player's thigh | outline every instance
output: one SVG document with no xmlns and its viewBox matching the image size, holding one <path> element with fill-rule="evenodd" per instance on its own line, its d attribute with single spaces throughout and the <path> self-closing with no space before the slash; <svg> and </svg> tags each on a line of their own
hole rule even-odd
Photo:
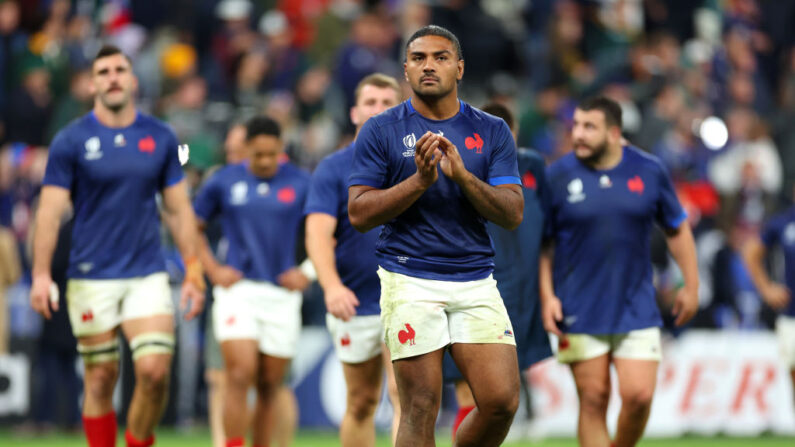
<svg viewBox="0 0 795 447">
<path fill-rule="evenodd" d="M 326 317 L 326 324 L 334 344 L 336 356 L 345 364 L 356 364 L 365 362 L 381 355 L 382 345 L 382 328 L 379 315 L 354 316 L 348 322 L 335 317 L 329 313 Z"/>
<path fill-rule="evenodd" d="M 776 321 L 776 333 L 782 359 L 787 367 L 792 370 L 795 370 L 795 317 L 780 315 Z"/>
<path fill-rule="evenodd" d="M 174 304 L 171 295 L 171 289 L 168 282 L 168 275 L 164 272 L 158 272 L 146 276 L 127 280 L 128 285 L 127 290 L 121 304 L 122 321 L 142 319 L 154 316 L 167 316 L 173 318 L 174 310 Z"/>
<path fill-rule="evenodd" d="M 380 355 L 377 355 L 363 362 L 353 363 L 342 363 L 344 377 L 346 381 L 348 401 L 365 402 L 376 405 L 380 396 L 383 372 L 382 360 Z"/>
<path fill-rule="evenodd" d="M 127 290 L 127 280 L 121 279 L 72 279 L 67 282 L 66 298 L 67 302 L 67 308 L 73 334 L 78 338 L 100 335 L 116 329 L 122 320 L 122 315 L 120 311 L 120 303 Z"/>
<path fill-rule="evenodd" d="M 575 383 L 576 388 L 581 404 L 587 404 L 595 406 L 603 406 L 605 410 L 609 398 L 611 389 L 610 370 L 610 356 L 606 352 L 605 354 L 585 360 L 571 362 L 570 367 Z"/>
<path fill-rule="evenodd" d="M 260 352 L 269 356 L 288 359 L 295 357 L 301 328 L 301 315 L 302 293 L 293 291 L 267 283 L 261 283 L 257 282 L 255 295 L 258 303 L 257 317 L 258 323 L 257 327 Z"/>
<path fill-rule="evenodd" d="M 512 325 L 499 291 L 493 278 L 490 276 L 481 280 L 453 283 L 447 312 L 449 321 L 450 338 L 452 343 L 479 344 L 502 344 L 515 345 L 515 337 Z"/>
<path fill-rule="evenodd" d="M 490 402 L 499 407 L 515 407 L 518 401 L 520 383 L 518 365 L 515 346 L 504 344 L 475 344 L 455 343 L 450 346 L 450 352 L 470 389 L 474 398 L 480 408 L 484 403 Z"/>
<path fill-rule="evenodd" d="M 436 417 L 441 402 L 442 376 L 441 366 L 443 350 L 439 349 L 425 354 L 394 360 L 393 365 L 401 408 L 401 414 L 410 416 L 412 411 L 418 411 L 415 415 L 421 414 L 425 417 Z"/>
<path fill-rule="evenodd" d="M 260 354 L 260 366 L 258 372 L 258 383 L 271 389 L 281 385 L 288 371 L 291 359 L 284 357 L 279 357 L 266 354 Z"/>
<path fill-rule="evenodd" d="M 445 303 L 449 300 L 450 288 L 454 283 L 410 277 L 379 268 L 378 273 L 381 285 L 381 320 L 384 332 L 384 341 L 390 352 L 392 361 L 426 354 L 439 350 L 451 342 Z"/>
<path fill-rule="evenodd" d="M 228 339 L 220 342 L 220 348 L 225 367 L 224 371 L 227 379 L 227 383 L 243 386 L 249 386 L 254 384 L 259 366 L 259 352 L 257 339 Z"/>
<path fill-rule="evenodd" d="M 116 329 L 92 335 L 77 337 L 77 350 L 82 359 L 84 366 L 84 379 L 87 389 L 91 389 L 96 385 L 101 386 L 105 384 L 111 387 L 118 375 L 119 368 L 120 348 L 117 329 Z"/>
<path fill-rule="evenodd" d="M 651 403 L 656 385 L 659 362 L 654 360 L 644 360 L 625 358 L 614 358 L 613 362 L 615 366 L 618 378 L 619 394 L 625 406 L 634 404 L 646 406 Z"/>
</svg>

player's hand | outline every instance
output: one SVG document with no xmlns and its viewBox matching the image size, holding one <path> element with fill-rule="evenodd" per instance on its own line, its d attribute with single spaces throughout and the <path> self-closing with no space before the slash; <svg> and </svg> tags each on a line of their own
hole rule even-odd
<svg viewBox="0 0 795 447">
<path fill-rule="evenodd" d="M 212 284 L 222 287 L 227 288 L 231 286 L 243 278 L 243 274 L 235 268 L 229 266 L 223 265 L 208 271 L 208 276 Z"/>
<path fill-rule="evenodd" d="M 698 309 L 698 294 L 697 289 L 689 288 L 686 286 L 678 290 L 673 306 L 672 313 L 676 318 L 675 323 L 676 326 L 682 326 L 692 319 L 695 315 Z"/>
<path fill-rule="evenodd" d="M 327 311 L 335 317 L 348 322 L 352 317 L 356 315 L 356 307 L 360 304 L 354 292 L 340 283 L 324 290 L 324 297 Z"/>
<path fill-rule="evenodd" d="M 184 318 L 187 322 L 198 316 L 203 310 L 205 298 L 204 290 L 200 288 L 192 281 L 184 281 L 181 288 L 180 311 L 184 313 Z"/>
<path fill-rule="evenodd" d="M 446 176 L 457 183 L 460 183 L 466 179 L 468 171 L 455 145 L 444 136 L 436 136 L 439 140 L 439 148 L 442 153 L 441 159 L 439 163 L 443 173 Z"/>
<path fill-rule="evenodd" d="M 761 291 L 762 299 L 771 307 L 776 310 L 780 310 L 786 308 L 791 299 L 791 291 L 786 287 L 778 283 L 773 283 Z"/>
<path fill-rule="evenodd" d="M 414 158 L 417 169 L 416 173 L 423 187 L 428 188 L 438 179 L 438 175 L 437 166 L 441 158 L 441 152 L 439 149 L 439 136 L 428 131 L 416 142 Z"/>
<path fill-rule="evenodd" d="M 30 300 L 32 309 L 41 315 L 46 319 L 51 319 L 51 308 L 53 312 L 59 310 L 59 302 L 57 288 L 49 275 L 45 276 L 38 276 L 34 277 L 30 292 Z"/>
<path fill-rule="evenodd" d="M 299 268 L 293 267 L 282 273 L 276 278 L 279 285 L 291 291 L 303 291 L 310 285 L 310 281 Z"/>
<path fill-rule="evenodd" d="M 541 305 L 542 315 L 542 321 L 546 331 L 555 335 L 561 337 L 563 334 L 559 328 L 557 323 L 562 322 L 563 320 L 562 304 L 558 297 L 554 296 L 542 299 Z"/>
</svg>

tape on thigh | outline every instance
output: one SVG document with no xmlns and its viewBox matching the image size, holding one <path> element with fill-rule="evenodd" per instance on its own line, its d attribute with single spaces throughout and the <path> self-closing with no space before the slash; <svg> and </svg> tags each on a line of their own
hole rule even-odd
<svg viewBox="0 0 795 447">
<path fill-rule="evenodd" d="M 129 342 L 132 353 L 133 361 L 143 356 L 155 354 L 173 354 L 175 342 L 173 334 L 160 332 L 152 332 L 141 334 L 132 338 Z"/>
<path fill-rule="evenodd" d="M 78 343 L 77 348 L 78 352 L 83 359 L 86 365 L 107 362 L 115 362 L 119 360 L 120 356 L 119 343 L 118 338 L 102 343 L 93 345 L 86 345 Z"/>
</svg>

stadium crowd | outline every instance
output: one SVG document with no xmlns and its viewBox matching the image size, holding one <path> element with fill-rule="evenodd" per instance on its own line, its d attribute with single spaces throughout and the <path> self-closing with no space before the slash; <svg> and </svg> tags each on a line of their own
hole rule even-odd
<svg viewBox="0 0 795 447">
<path fill-rule="evenodd" d="M 348 116 L 358 82 L 375 71 L 402 78 L 405 38 L 427 23 L 443 26 L 461 38 L 467 74 L 460 86 L 461 97 L 475 106 L 494 100 L 507 106 L 518 118 L 518 146 L 535 149 L 551 162 L 571 150 L 570 129 L 574 106 L 584 97 L 602 93 L 622 105 L 625 139 L 661 158 L 671 174 L 695 233 L 701 278 L 700 309 L 690 327 L 756 329 L 771 328 L 776 314 L 760 297 L 741 258 L 741 248 L 769 216 L 792 204 L 795 184 L 795 65 L 794 32 L 795 2 L 743 0 L 530 0 L 217 0 L 142 2 L 127 0 L 0 0 L 0 252 L 0 263 L 0 354 L 12 349 L 34 349 L 41 358 L 34 378 L 42 395 L 49 394 L 44 385 L 71 379 L 69 390 L 80 386 L 77 377 L 60 376 L 77 358 L 66 315 L 44 324 L 27 306 L 31 261 L 28 246 L 36 201 L 47 158 L 47 148 L 56 132 L 91 108 L 90 63 L 103 42 L 113 43 L 132 57 L 139 82 L 138 106 L 170 124 L 181 142 L 191 145 L 187 169 L 192 188 L 198 188 L 205 172 L 240 150 L 240 124 L 257 115 L 266 115 L 280 124 L 289 160 L 311 171 L 323 157 L 352 141 L 355 130 Z M 660 307 L 669 309 L 681 278 L 660 234 L 652 240 Z M 181 330 L 178 344 L 186 355 L 176 364 L 182 383 L 200 387 L 191 360 L 201 361 L 202 323 L 191 323 Z M 324 325 L 325 306 L 318 286 L 304 292 L 304 325 Z M 178 423 L 194 418 L 194 392 L 177 398 Z M 169 244 L 169 272 L 176 288 L 183 279 L 174 243 Z M 55 422 L 49 406 L 35 405 L 37 423 Z M 75 403 L 66 424 L 78 425 L 77 399 L 66 397 Z M 19 258 L 21 275 L 8 274 Z"/>
</svg>

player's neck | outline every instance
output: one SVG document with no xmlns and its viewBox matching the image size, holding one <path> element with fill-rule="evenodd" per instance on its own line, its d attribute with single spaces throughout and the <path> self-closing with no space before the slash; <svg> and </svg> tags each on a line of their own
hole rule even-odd
<svg viewBox="0 0 795 447">
<path fill-rule="evenodd" d="M 112 128 L 120 128 L 127 127 L 133 124 L 137 115 L 136 107 L 131 103 L 117 111 L 110 110 L 101 104 L 95 104 L 93 111 L 96 118 L 102 125 Z"/>
<path fill-rule="evenodd" d="M 460 108 L 460 103 L 456 93 L 452 93 L 440 98 L 429 99 L 419 97 L 414 93 L 410 99 L 412 107 L 421 115 L 426 118 L 434 120 L 445 120 L 451 118 L 457 114 Z"/>
<path fill-rule="evenodd" d="M 593 169 L 601 171 L 613 169 L 620 163 L 623 157 L 623 148 L 621 144 L 617 144 L 613 146 L 608 145 L 603 155 L 593 162 L 591 166 Z"/>
</svg>

